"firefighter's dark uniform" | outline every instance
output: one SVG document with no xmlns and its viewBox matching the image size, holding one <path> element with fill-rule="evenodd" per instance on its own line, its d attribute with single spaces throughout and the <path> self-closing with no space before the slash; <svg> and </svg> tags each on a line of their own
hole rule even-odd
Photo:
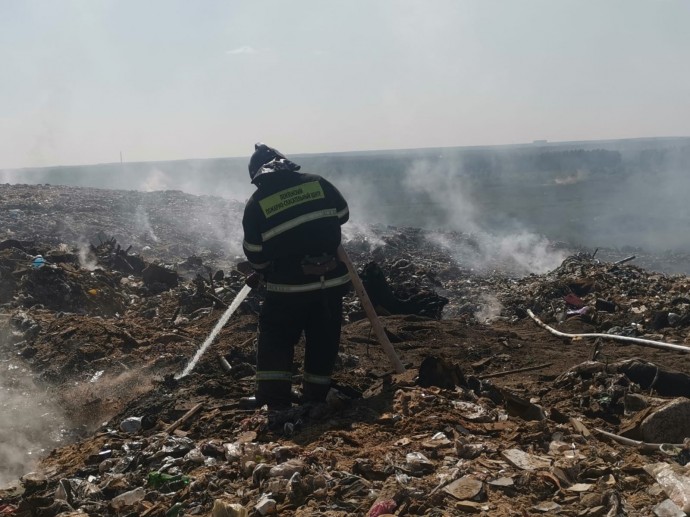
<svg viewBox="0 0 690 517">
<path fill-rule="evenodd" d="M 257 403 L 277 407 L 290 405 L 294 347 L 304 331 L 305 338 L 305 357 L 303 377 L 303 396 L 305 401 L 320 401 L 325 399 L 330 386 L 332 370 L 338 353 L 342 314 L 342 298 L 349 280 L 347 268 L 334 257 L 341 240 L 340 226 L 349 219 L 348 205 L 337 189 L 323 177 L 298 172 L 299 167 L 271 148 L 266 148 L 275 153 L 276 158 L 265 164 L 251 177 L 258 189 L 246 204 L 243 220 L 244 236 L 243 249 L 253 269 L 261 274 L 265 283 L 266 293 L 259 320 L 256 383 Z"/>
</svg>

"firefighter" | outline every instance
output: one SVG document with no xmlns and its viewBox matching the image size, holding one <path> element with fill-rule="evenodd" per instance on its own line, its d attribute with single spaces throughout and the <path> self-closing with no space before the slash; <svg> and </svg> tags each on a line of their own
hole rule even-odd
<svg viewBox="0 0 690 517">
<path fill-rule="evenodd" d="M 325 401 L 331 382 L 331 374 L 338 354 L 342 316 L 342 298 L 348 288 L 349 278 L 346 266 L 336 258 L 336 253 L 341 240 L 341 227 L 349 218 L 348 204 L 338 190 L 323 177 L 299 172 L 300 168 L 277 150 L 258 142 L 248 166 L 251 182 L 258 188 L 246 204 L 243 218 L 244 252 L 254 272 L 246 278 L 249 286 L 256 287 L 259 283 L 265 286 L 265 297 L 259 316 L 255 396 L 242 399 L 245 407 L 268 405 L 270 409 L 281 409 L 291 405 L 294 348 L 303 333 L 305 338 L 305 352 L 302 391 L 302 399 L 305 403 Z"/>
</svg>

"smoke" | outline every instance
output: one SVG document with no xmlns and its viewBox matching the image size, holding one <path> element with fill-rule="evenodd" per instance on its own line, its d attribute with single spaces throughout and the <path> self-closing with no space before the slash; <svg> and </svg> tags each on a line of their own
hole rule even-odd
<svg viewBox="0 0 690 517">
<path fill-rule="evenodd" d="M 8 337 L 10 333 L 7 323 L 0 323 L 0 415 L 0 487 L 15 483 L 20 476 L 34 469 L 42 456 L 62 442 L 67 428 L 64 416 L 51 394 L 37 387 L 34 383 L 30 372 L 14 359 Z"/>
<path fill-rule="evenodd" d="M 490 323 L 496 320 L 500 315 L 503 307 L 499 300 L 495 296 L 488 294 L 482 294 L 479 298 L 478 302 L 480 305 L 479 309 L 474 313 L 474 317 L 479 321 L 483 323 Z"/>
<path fill-rule="evenodd" d="M 687 222 L 690 217 L 690 204 L 688 200 L 690 185 L 690 144 L 678 147 L 647 149 L 627 155 L 628 166 L 624 173 L 607 178 L 608 185 L 594 183 L 592 189 L 598 189 L 601 193 L 589 195 L 599 203 L 594 218 L 584 213 L 582 218 L 584 229 L 590 237 L 611 246 L 636 246 L 655 251 L 690 251 L 690 235 L 686 230 Z"/>
<path fill-rule="evenodd" d="M 242 227 L 241 214 L 236 211 L 228 211 L 219 212 L 211 212 L 203 211 L 199 213 L 199 222 L 205 229 L 210 242 L 220 243 L 222 247 L 218 250 L 229 256 L 238 256 L 243 257 L 242 243 L 243 239 L 243 231 Z"/>
<path fill-rule="evenodd" d="M 683 228 L 690 214 L 686 193 L 690 187 L 690 146 L 687 139 L 662 139 L 658 140 L 577 143 L 471 149 L 457 148 L 293 156 L 305 171 L 324 175 L 340 189 L 350 204 L 351 222 L 343 228 L 345 240 L 372 246 L 380 244 L 377 234 L 379 225 L 407 226 L 461 233 L 458 244 L 451 235 L 446 239 L 464 265 L 485 272 L 499 267 L 520 275 L 532 272 L 543 272 L 557 265 L 563 254 L 552 249 L 549 239 L 580 246 L 602 248 L 637 246 L 653 251 L 690 251 L 690 239 Z M 154 194 L 173 189 L 200 196 L 210 196 L 243 202 L 255 191 L 247 177 L 246 158 L 115 164 L 0 171 L 0 181 L 19 183 L 44 183 L 145 191 Z M 239 254 L 242 234 L 236 209 L 232 216 L 209 209 L 204 213 L 195 206 L 194 220 L 179 215 L 178 229 L 197 232 L 221 252 Z M 136 215 L 136 206 L 126 208 L 130 221 L 135 213 L 143 234 L 165 240 L 164 228 L 175 218 L 159 220 L 156 215 L 161 205 L 152 202 Z"/>
<path fill-rule="evenodd" d="M 379 234 L 375 232 L 371 226 L 360 222 L 356 220 L 350 220 L 342 228 L 342 235 L 344 243 L 348 243 L 352 245 L 356 245 L 362 247 L 368 251 L 385 244 L 385 241 L 381 238 Z"/>
<path fill-rule="evenodd" d="M 247 171 L 247 159 L 231 158 L 222 159 L 187 160 L 159 162 L 117 163 L 20 169 L 8 169 L 0 170 L 0 183 L 21 184 L 40 184 L 63 185 L 120 190 L 134 190 L 142 192 L 177 190 L 196 195 L 213 195 L 238 200 L 246 200 L 256 188 L 250 183 Z"/>
<path fill-rule="evenodd" d="M 76 383 L 60 391 L 60 404 L 74 426 L 82 426 L 89 432 L 93 432 L 118 413 L 122 411 L 131 401 L 153 389 L 153 376 L 140 368 L 134 368 L 116 373 L 96 372 L 89 380 Z M 88 407 L 89 411 L 84 411 L 84 407 Z"/>
<path fill-rule="evenodd" d="M 163 190 L 170 190 L 173 186 L 170 182 L 170 178 L 162 171 L 158 167 L 153 167 L 142 179 L 140 185 L 135 189 L 147 192 Z"/>
<path fill-rule="evenodd" d="M 452 160 L 434 164 L 427 161 L 416 161 L 406 171 L 403 183 L 410 193 L 409 198 L 426 200 L 436 208 L 438 225 L 458 235 L 451 236 L 447 233 L 431 232 L 428 237 L 430 241 L 447 249 L 457 262 L 480 273 L 487 273 L 497 269 L 520 277 L 531 273 L 544 273 L 557 267 L 566 256 L 565 252 L 553 249 L 548 239 L 525 228 L 520 222 L 502 215 L 499 207 L 479 207 L 475 200 L 472 184 L 462 175 L 460 164 Z"/>
<path fill-rule="evenodd" d="M 462 168 L 453 160 L 434 163 L 424 160 L 416 160 L 404 173 L 403 184 L 409 191 L 408 199 L 412 199 L 414 203 L 427 202 L 439 210 L 438 221 L 450 229 L 466 233 L 474 233 L 480 230 L 476 209 L 472 199 L 472 194 L 466 179 L 460 173 Z"/>
<path fill-rule="evenodd" d="M 553 180 L 556 185 L 567 185 L 576 184 L 587 180 L 590 175 L 589 171 L 583 170 L 578 170 L 575 174 L 560 178 L 556 178 Z"/>
<path fill-rule="evenodd" d="M 79 240 L 76 244 L 77 248 L 77 254 L 80 266 L 80 267 L 89 271 L 94 271 L 98 265 L 97 260 L 91 249 L 90 245 L 83 240 Z"/>
<path fill-rule="evenodd" d="M 134 217 L 135 228 L 137 232 L 143 239 L 147 239 L 157 243 L 159 239 L 156 235 L 151 225 L 147 211 L 143 206 L 138 206 L 135 212 Z"/>
<path fill-rule="evenodd" d="M 17 182 L 16 179 L 17 175 L 15 169 L 0 169 L 0 184 L 13 184 Z"/>
<path fill-rule="evenodd" d="M 34 381 L 31 371 L 18 361 L 10 339 L 11 332 L 6 319 L 0 319 L 0 488 L 16 484 L 19 476 L 36 469 L 39 461 L 54 448 L 73 441 L 75 437 L 74 430 L 79 429 L 92 432 L 123 409 L 130 401 L 152 389 L 154 376 L 145 369 L 129 369 L 116 373 L 98 372 L 88 380 L 64 386 L 54 393 L 41 388 Z"/>
</svg>

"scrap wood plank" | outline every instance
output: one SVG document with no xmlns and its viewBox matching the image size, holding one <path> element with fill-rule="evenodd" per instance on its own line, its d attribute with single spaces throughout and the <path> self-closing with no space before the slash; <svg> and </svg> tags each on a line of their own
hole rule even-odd
<svg viewBox="0 0 690 517">
<path fill-rule="evenodd" d="M 515 428 L 515 424 L 509 421 L 485 422 L 467 422 L 463 420 L 462 424 L 469 432 L 483 434 L 507 431 L 511 431 Z"/>
<path fill-rule="evenodd" d="M 189 420 L 204 406 L 203 402 L 200 402 L 192 408 L 180 418 L 176 421 L 168 426 L 165 430 L 166 433 L 172 433 L 176 429 L 187 422 Z"/>
<path fill-rule="evenodd" d="M 582 421 L 574 417 L 570 417 L 569 421 L 577 433 L 581 434 L 583 437 L 588 438 L 591 436 L 591 433 Z"/>
</svg>

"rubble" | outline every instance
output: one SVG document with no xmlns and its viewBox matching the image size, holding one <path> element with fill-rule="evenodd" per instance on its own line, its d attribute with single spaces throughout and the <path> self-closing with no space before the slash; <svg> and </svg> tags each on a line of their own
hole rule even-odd
<svg viewBox="0 0 690 517">
<path fill-rule="evenodd" d="M 610 341 L 604 338 L 572 340 L 550 334 L 527 317 L 528 308 L 560 332 L 627 335 L 681 345 L 690 343 L 690 283 L 685 276 L 646 271 L 633 263 L 600 262 L 590 254 L 573 254 L 551 273 L 515 278 L 497 272 L 483 276 L 464 269 L 441 247 L 426 242 L 419 230 L 383 228 L 381 243 L 353 242 L 348 252 L 360 271 L 374 262 L 397 301 L 432 300 L 424 309 L 382 316 L 381 320 L 407 371 L 396 374 L 361 313 L 358 300 L 350 293 L 334 382 L 326 404 L 298 406 L 279 412 L 240 409 L 238 400 L 252 392 L 255 332 L 261 293 L 253 291 L 191 374 L 175 380 L 243 284 L 230 259 L 216 261 L 210 246 L 152 216 L 152 227 L 157 238 L 125 240 L 126 225 L 114 213 L 100 218 L 102 237 L 81 251 L 77 241 L 40 235 L 33 221 L 39 208 L 33 196 L 72 208 L 78 205 L 65 187 L 5 187 L 12 211 L 12 235 L 0 243 L 0 320 L 8 332 L 0 352 L 1 368 L 21 362 L 67 413 L 71 426 L 56 449 L 47 452 L 16 488 L 0 488 L 0 514 L 21 516 L 94 515 L 114 516 L 419 515 L 676 515 L 688 511 L 687 487 L 690 441 L 687 415 L 690 355 Z M 145 199 L 144 194 L 85 191 L 83 218 L 73 217 L 73 228 L 85 228 L 97 198 L 111 207 Z M 157 193 L 149 212 L 182 213 L 187 203 L 196 206 L 199 200 L 179 193 Z M 476 316 L 487 292 L 500 301 L 502 309 L 492 321 Z M 37 254 L 45 258 L 43 267 L 31 267 Z"/>
</svg>

